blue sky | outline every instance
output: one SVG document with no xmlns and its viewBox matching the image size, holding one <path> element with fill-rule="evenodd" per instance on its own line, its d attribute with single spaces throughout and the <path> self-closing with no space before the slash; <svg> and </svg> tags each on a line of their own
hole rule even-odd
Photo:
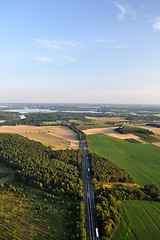
<svg viewBox="0 0 160 240">
<path fill-rule="evenodd" d="M 107 0 L 26 0 L 6 0 L 0 2 L 0 87 L 1 91 L 0 98 L 0 102 L 42 102 L 95 103 L 143 104 L 160 104 L 160 0 L 147 0 L 143 1 L 135 0 L 119 0 L 115 1 Z"/>
</svg>

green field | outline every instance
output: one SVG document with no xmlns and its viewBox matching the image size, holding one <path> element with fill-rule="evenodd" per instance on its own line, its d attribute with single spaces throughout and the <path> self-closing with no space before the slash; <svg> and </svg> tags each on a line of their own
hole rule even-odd
<svg viewBox="0 0 160 240">
<path fill-rule="evenodd" d="M 119 139 L 102 134 L 93 134 L 87 136 L 91 150 L 96 153 L 104 157 L 113 162 L 121 168 L 126 170 L 128 174 L 130 174 L 135 180 L 138 185 L 143 186 L 147 184 L 155 183 L 160 185 L 160 148 L 154 145 L 150 144 L 138 144 L 127 142 L 129 141 Z"/>
<path fill-rule="evenodd" d="M 60 124 L 62 122 L 60 121 L 56 120 L 58 121 L 49 121 L 41 122 L 45 125 L 55 125 L 56 126 Z"/>
<path fill-rule="evenodd" d="M 160 203 L 156 202 L 146 201 L 125 201 L 118 205 L 118 208 L 121 215 L 121 225 L 120 230 L 114 239 L 117 240 L 147 240 L 145 239 L 152 240 L 159 240 L 160 238 Z"/>
<path fill-rule="evenodd" d="M 52 135 L 40 132 L 39 133 L 35 132 L 36 133 L 26 133 L 22 135 L 32 140 L 40 142 L 46 146 L 51 146 L 54 150 L 65 149 L 69 148 L 70 146 L 70 142 L 64 139 L 59 138 Z"/>
</svg>

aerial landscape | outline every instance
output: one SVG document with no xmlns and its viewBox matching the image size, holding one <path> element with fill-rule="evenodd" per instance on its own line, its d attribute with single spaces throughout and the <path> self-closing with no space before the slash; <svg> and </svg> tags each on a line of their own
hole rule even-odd
<svg viewBox="0 0 160 240">
<path fill-rule="evenodd" d="M 91 1 L 57 0 L 13 1 L 9 0 L 2 3 L 0 8 L 1 30 L 0 47 L 1 51 L 0 80 L 0 239 L 5 240 L 132 240 L 160 240 L 160 83 L 159 79 L 160 73 L 160 17 L 160 2 L 123 0 L 113 1 L 109 0 Z"/>
</svg>

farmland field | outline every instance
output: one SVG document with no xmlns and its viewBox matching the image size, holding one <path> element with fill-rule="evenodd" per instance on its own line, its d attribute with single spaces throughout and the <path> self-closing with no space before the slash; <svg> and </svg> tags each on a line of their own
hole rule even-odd
<svg viewBox="0 0 160 240">
<path fill-rule="evenodd" d="M 54 150 L 64 149 L 69 148 L 78 149 L 79 145 L 78 135 L 67 127 L 57 126 L 44 126 L 42 127 L 38 126 L 18 125 L 16 126 L 1 126 L 0 129 L 0 133 L 15 133 L 20 135 L 25 136 L 32 140 L 41 142 L 43 144 L 47 146 L 52 146 Z"/>
<path fill-rule="evenodd" d="M 148 201 L 125 201 L 118 205 L 118 208 L 121 215 L 121 228 L 120 230 L 114 239 L 117 240 L 135 240 L 133 239 L 140 240 L 147 240 L 145 239 L 151 240 L 149 239 L 159 240 L 160 232 L 160 203 Z"/>
<path fill-rule="evenodd" d="M 116 128 L 114 127 L 110 127 L 106 128 L 101 128 L 87 129 L 82 131 L 87 135 L 96 134 L 100 133 L 105 134 L 109 136 L 115 137 L 121 139 L 128 139 L 130 138 L 139 140 L 141 139 L 137 136 L 133 134 L 122 134 L 115 131 Z"/>
<path fill-rule="evenodd" d="M 62 149 L 63 150 L 70 147 L 70 142 L 64 139 L 59 138 L 49 134 L 45 133 L 41 133 L 35 132 L 36 133 L 31 133 L 21 134 L 24 136 L 32 140 L 40 142 L 45 145 L 47 146 L 51 146 L 54 150 L 57 150 Z"/>
<path fill-rule="evenodd" d="M 94 134 L 87 136 L 91 150 L 96 153 L 104 157 L 113 162 L 120 167 L 126 170 L 128 174 L 130 174 L 135 180 L 138 185 L 143 186 L 147 184 L 155 183 L 160 185 L 160 175 L 159 171 L 160 167 L 160 148 L 151 144 L 137 144 L 128 142 L 128 141 L 116 138 L 102 134 Z"/>
<path fill-rule="evenodd" d="M 86 116 L 87 119 L 92 120 L 96 122 L 104 122 L 104 123 L 108 121 L 109 122 L 115 122 L 126 121 L 126 122 L 128 121 L 124 118 L 118 117 L 92 117 Z"/>
</svg>

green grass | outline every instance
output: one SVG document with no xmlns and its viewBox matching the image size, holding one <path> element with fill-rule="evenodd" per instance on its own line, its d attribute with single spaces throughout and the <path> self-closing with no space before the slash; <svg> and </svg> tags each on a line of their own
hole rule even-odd
<svg viewBox="0 0 160 240">
<path fill-rule="evenodd" d="M 65 149 L 69 148 L 70 146 L 70 142 L 66 140 L 59 138 L 49 134 L 38 132 L 40 133 L 34 132 L 36 133 L 29 133 L 23 134 L 23 136 L 28 137 L 28 138 L 33 140 L 36 141 L 40 142 L 46 146 L 51 146 L 54 150 Z"/>
<path fill-rule="evenodd" d="M 127 171 L 127 173 L 133 177 L 138 185 L 143 186 L 147 184 L 155 183 L 160 185 L 160 148 L 154 145 L 150 144 L 137 144 L 128 142 L 124 140 L 119 139 L 102 134 L 95 134 L 93 135 L 88 135 L 88 138 L 91 150 L 96 153 L 97 153 L 103 157 L 105 157 L 109 160 L 113 162 L 118 166 Z"/>
<path fill-rule="evenodd" d="M 145 239 L 151 240 L 151 239 L 155 240 L 159 240 L 160 238 L 160 203 L 156 202 L 146 201 L 125 201 L 118 205 L 118 208 L 121 215 L 121 226 L 120 230 L 114 239 L 117 240 L 147 240 Z"/>
<path fill-rule="evenodd" d="M 62 122 L 60 121 L 46 121 L 41 123 L 44 123 L 42 124 L 49 125 L 58 125 Z"/>
</svg>

